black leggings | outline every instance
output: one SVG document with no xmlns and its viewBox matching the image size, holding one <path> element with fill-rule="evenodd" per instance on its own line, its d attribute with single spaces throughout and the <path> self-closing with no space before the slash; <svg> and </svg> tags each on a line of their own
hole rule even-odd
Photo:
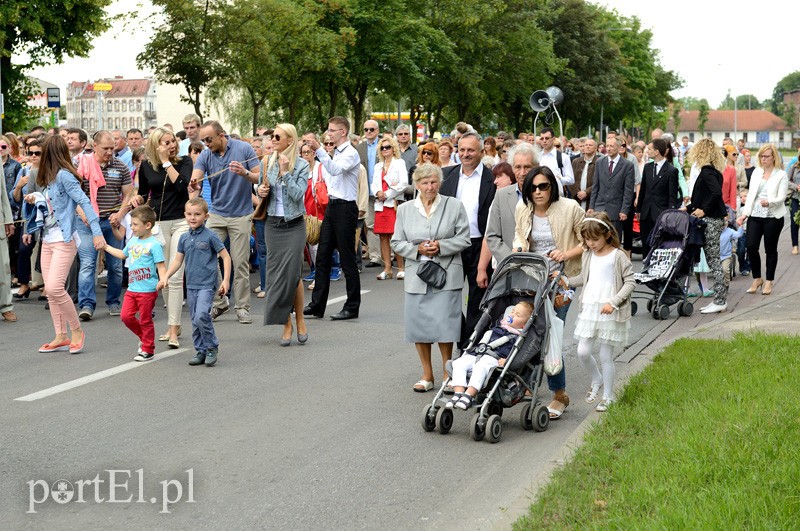
<svg viewBox="0 0 800 531">
<path fill-rule="evenodd" d="M 759 252 L 761 241 L 763 236 L 766 259 L 766 275 L 765 280 L 773 282 L 778 260 L 778 242 L 784 223 L 784 218 L 772 218 L 750 217 L 747 221 L 747 250 L 751 266 L 752 278 L 757 279 L 762 278 L 761 260 Z"/>
</svg>

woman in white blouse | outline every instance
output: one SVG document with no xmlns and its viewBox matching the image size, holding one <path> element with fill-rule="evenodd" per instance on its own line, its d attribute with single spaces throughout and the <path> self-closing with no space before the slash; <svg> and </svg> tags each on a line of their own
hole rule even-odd
<svg viewBox="0 0 800 531">
<path fill-rule="evenodd" d="M 774 144 L 767 144 L 758 149 L 757 166 L 752 175 L 750 181 L 747 199 L 741 215 L 737 221 L 740 225 L 747 219 L 746 235 L 747 239 L 747 247 L 753 279 L 751 287 L 746 293 L 756 293 L 760 287 L 763 295 L 768 295 L 772 292 L 774 277 L 778 259 L 777 246 L 786 213 L 785 201 L 788 188 L 788 177 L 783 168 L 783 162 Z M 762 279 L 759 249 L 763 237 L 766 260 L 766 280 Z"/>
<path fill-rule="evenodd" d="M 378 281 L 393 278 L 390 240 L 395 228 L 397 199 L 402 199 L 407 183 L 408 171 L 400 153 L 399 146 L 394 137 L 381 139 L 378 148 L 378 162 L 374 168 L 371 190 L 376 199 L 374 207 L 375 211 L 374 231 L 380 238 L 381 255 L 384 265 L 384 270 L 377 277 Z M 403 279 L 405 275 L 404 270 L 404 264 L 402 256 L 396 255 L 398 270 L 397 279 Z"/>
</svg>

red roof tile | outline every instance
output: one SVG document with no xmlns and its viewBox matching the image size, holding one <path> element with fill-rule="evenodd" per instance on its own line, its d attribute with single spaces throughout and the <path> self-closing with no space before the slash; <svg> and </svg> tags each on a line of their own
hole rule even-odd
<svg viewBox="0 0 800 531">
<path fill-rule="evenodd" d="M 782 118 L 766 110 L 738 110 L 736 118 L 736 130 L 741 131 L 791 131 Z M 732 132 L 734 128 L 734 110 L 709 110 L 708 119 L 705 125 L 705 132 Z M 683 111 L 680 115 L 680 123 L 678 128 L 681 132 L 698 131 L 699 111 Z M 673 130 L 671 119 L 666 130 Z"/>
</svg>

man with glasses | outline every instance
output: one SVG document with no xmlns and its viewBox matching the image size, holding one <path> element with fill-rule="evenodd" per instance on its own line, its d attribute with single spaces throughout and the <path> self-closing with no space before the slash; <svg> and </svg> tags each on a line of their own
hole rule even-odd
<svg viewBox="0 0 800 531">
<path fill-rule="evenodd" d="M 234 269 L 233 289 L 235 300 L 234 306 L 239 324 L 252 324 L 250 313 L 250 299 L 249 264 L 251 223 L 253 208 L 251 197 L 252 185 L 258 182 L 261 164 L 250 143 L 231 138 L 218 121 L 206 121 L 199 130 L 199 136 L 206 148 L 198 157 L 195 163 L 189 188 L 191 195 L 199 189 L 210 185 L 212 202 L 209 210 L 210 214 L 206 226 L 217 234 L 223 242 L 230 237 L 230 252 Z M 211 313 L 213 320 L 229 310 L 228 298 L 217 295 Z"/>
<path fill-rule="evenodd" d="M 179 148 L 178 157 L 188 156 L 190 145 L 194 142 L 200 142 L 200 127 L 201 121 L 200 117 L 195 114 L 189 114 L 184 117 L 182 122 L 184 131 L 186 134 L 186 138 L 179 143 Z"/>
<path fill-rule="evenodd" d="M 558 180 L 561 190 L 561 194 L 563 197 L 565 188 L 574 184 L 575 180 L 573 170 L 569 156 L 555 148 L 555 137 L 553 129 L 549 127 L 545 127 L 541 131 L 539 139 L 541 142 L 542 152 L 539 162 L 540 166 L 546 166 L 551 169 Z"/>
<path fill-rule="evenodd" d="M 326 180 L 329 198 L 329 203 L 322 223 L 317 254 L 315 285 L 311 301 L 304 310 L 304 315 L 323 318 L 329 294 L 331 263 L 334 251 L 338 248 L 342 268 L 345 274 L 347 299 L 341 311 L 331 316 L 332 320 L 358 319 L 361 299 L 360 294 L 360 280 L 357 267 L 355 241 L 358 218 L 358 208 L 357 203 L 359 176 L 361 164 L 359 154 L 349 141 L 348 136 L 350 124 L 346 117 L 334 116 L 329 121 L 327 134 L 329 139 L 335 146 L 332 159 L 316 139 L 309 139 L 306 144 L 315 151 L 317 158 L 328 173 Z"/>
<path fill-rule="evenodd" d="M 367 120 L 364 124 L 364 139 L 356 148 L 360 158 L 361 163 L 367 171 L 367 178 L 369 189 L 369 200 L 366 221 L 365 242 L 367 246 L 369 261 L 365 267 L 369 268 L 378 267 L 382 267 L 382 262 L 379 251 L 380 242 L 378 238 L 373 231 L 375 214 L 374 210 L 375 198 L 371 191 L 372 187 L 374 168 L 378 160 L 378 146 L 379 124 L 374 120 Z"/>
<path fill-rule="evenodd" d="M 478 283 L 478 270 L 490 207 L 495 196 L 496 188 L 492 171 L 481 163 L 481 150 L 483 143 L 481 138 L 477 133 L 469 131 L 461 136 L 458 147 L 461 163 L 443 169 L 443 180 L 440 190 L 441 195 L 455 197 L 463 203 L 466 210 L 469 222 L 471 245 L 461 253 L 464 271 L 469 288 L 467 305 L 466 326 L 462 331 L 462 340 L 459 347 L 463 347 L 466 340 L 474 329 L 480 315 L 479 306 L 485 292 L 487 278 Z M 484 252 L 489 253 L 488 246 Z"/>
<path fill-rule="evenodd" d="M 516 186 L 506 186 L 497 191 L 490 209 L 486 230 L 486 243 L 492 255 L 488 257 L 482 254 L 479 266 L 479 280 L 484 278 L 488 279 L 488 267 L 492 256 L 498 263 L 511 254 L 516 225 L 514 216 L 517 204 L 522 201 L 521 189 L 526 176 L 533 167 L 537 165 L 535 148 L 531 144 L 523 143 L 509 150 L 509 158 L 516 181 Z"/>
</svg>

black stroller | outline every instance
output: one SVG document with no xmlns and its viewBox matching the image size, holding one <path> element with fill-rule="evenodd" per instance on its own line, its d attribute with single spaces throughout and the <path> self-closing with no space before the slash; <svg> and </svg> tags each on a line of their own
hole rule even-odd
<svg viewBox="0 0 800 531">
<path fill-rule="evenodd" d="M 551 304 L 557 288 L 557 279 L 550 279 L 547 259 L 531 253 L 514 253 L 499 263 L 480 305 L 482 314 L 470 338 L 465 352 L 469 352 L 476 347 L 481 337 L 496 324 L 503 315 L 507 307 L 526 300 L 533 305 L 533 311 L 521 334 L 516 340 L 503 367 L 495 367 L 475 399 L 472 417 L 470 423 L 470 435 L 476 442 L 486 437 L 492 444 L 500 440 L 502 432 L 501 416 L 504 410 L 518 403 L 523 403 L 520 415 L 521 428 L 528 430 L 545 431 L 549 423 L 549 413 L 546 406 L 542 405 L 537 397 L 543 374 L 543 347 L 546 343 L 549 324 L 545 304 Z M 453 426 L 454 410 L 445 407 L 444 391 L 451 380 L 447 377 L 431 402 L 424 407 L 421 420 L 423 429 L 429 432 L 435 429 L 445 435 Z M 447 373 L 452 375 L 452 362 L 447 362 Z"/>
<path fill-rule="evenodd" d="M 691 316 L 693 312 L 693 304 L 687 300 L 688 285 L 693 271 L 693 267 L 701 246 L 690 237 L 693 233 L 695 222 L 685 210 L 667 209 L 660 214 L 650 235 L 651 249 L 643 261 L 643 271 L 634 274 L 635 281 L 648 287 L 653 293 L 647 295 L 647 309 L 654 319 L 666 320 L 670 314 L 670 307 L 677 304 L 677 311 L 680 316 Z M 635 314 L 637 310 L 637 303 L 632 300 L 631 313 Z"/>
</svg>

